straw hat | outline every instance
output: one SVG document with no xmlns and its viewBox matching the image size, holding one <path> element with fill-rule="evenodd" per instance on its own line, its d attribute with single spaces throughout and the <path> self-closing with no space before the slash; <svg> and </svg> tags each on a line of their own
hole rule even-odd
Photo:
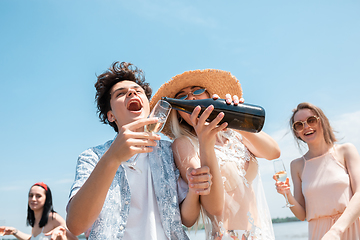
<svg viewBox="0 0 360 240">
<path fill-rule="evenodd" d="M 159 100 L 164 97 L 174 98 L 177 93 L 181 90 L 187 87 L 193 86 L 197 86 L 205 88 L 210 95 L 210 98 L 214 94 L 218 94 L 220 98 L 225 99 L 225 94 L 237 95 L 240 99 L 242 96 L 242 91 L 241 86 L 238 80 L 229 72 L 221 70 L 211 69 L 207 69 L 203 70 L 198 70 L 188 71 L 181 74 L 177 75 L 167 82 L 162 85 L 154 95 L 151 99 L 150 104 L 151 110 Z M 171 131 L 169 122 L 168 120 L 161 132 L 173 139 L 174 136 Z"/>
</svg>

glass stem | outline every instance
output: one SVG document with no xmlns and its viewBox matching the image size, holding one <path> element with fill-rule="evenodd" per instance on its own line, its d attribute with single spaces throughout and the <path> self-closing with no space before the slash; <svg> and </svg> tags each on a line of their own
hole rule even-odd
<svg viewBox="0 0 360 240">
<path fill-rule="evenodd" d="M 286 192 L 284 195 L 285 195 L 286 201 L 286 206 L 283 207 L 292 207 L 295 205 L 290 204 L 287 197 L 287 196 Z"/>
</svg>

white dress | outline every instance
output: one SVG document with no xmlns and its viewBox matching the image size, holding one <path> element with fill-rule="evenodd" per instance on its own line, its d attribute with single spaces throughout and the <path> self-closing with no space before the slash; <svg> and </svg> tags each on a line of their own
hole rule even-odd
<svg viewBox="0 0 360 240">
<path fill-rule="evenodd" d="M 51 239 L 51 235 L 49 236 L 45 236 L 43 232 L 43 228 L 44 229 L 43 227 L 41 233 L 36 236 L 36 237 L 32 235 L 30 239 L 31 240 L 47 240 Z"/>
<path fill-rule="evenodd" d="M 253 156 L 242 142 L 242 135 L 235 131 L 229 129 L 222 133 L 227 142 L 222 146 L 215 146 L 215 150 L 224 184 L 225 194 L 224 210 L 222 216 L 213 216 L 204 211 L 203 215 L 206 233 L 206 239 L 216 240 L 225 239 L 271 240 L 275 239 L 270 214 L 265 197 L 258 167 L 257 159 Z"/>
</svg>

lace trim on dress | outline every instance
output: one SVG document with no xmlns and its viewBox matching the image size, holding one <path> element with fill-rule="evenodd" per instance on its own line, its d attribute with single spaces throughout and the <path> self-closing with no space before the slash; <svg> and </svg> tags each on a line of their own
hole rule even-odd
<svg viewBox="0 0 360 240">
<path fill-rule="evenodd" d="M 252 226 L 250 230 L 227 230 L 223 227 L 223 223 L 220 221 L 219 223 L 220 231 L 213 234 L 212 239 L 215 240 L 229 239 L 229 236 L 231 239 L 238 240 L 244 240 L 242 239 L 249 240 L 260 240 L 262 239 L 262 235 L 261 230 L 258 226 L 255 225 L 255 221 L 252 217 L 250 212 L 247 213 L 248 219 L 248 221 L 251 225 Z"/>
<path fill-rule="evenodd" d="M 228 214 L 219 216 L 210 215 L 202 208 L 202 216 L 206 234 L 206 239 L 211 240 L 240 239 L 255 240 L 275 240 L 272 226 L 271 219 L 264 193 L 259 170 L 257 169 L 256 177 L 252 180 L 247 180 L 246 166 L 252 161 L 258 165 L 258 162 L 254 155 L 250 152 L 244 144 L 243 139 L 241 134 L 230 129 L 220 133 L 221 140 L 225 140 L 222 145 L 215 145 L 215 151 L 219 166 L 222 174 L 225 191 L 225 203 Z M 242 206 L 241 197 L 230 195 L 236 192 L 236 194 L 243 193 L 246 188 L 247 194 L 255 194 L 255 203 L 252 201 L 251 211 L 249 206 Z M 241 207 L 245 208 L 249 207 L 242 216 L 242 220 L 248 222 L 247 227 L 233 224 L 229 228 L 229 221 L 233 221 L 234 217 Z M 247 201 L 246 197 L 243 201 Z M 251 190 L 249 193 L 247 190 Z"/>
<path fill-rule="evenodd" d="M 216 145 L 215 146 L 216 155 L 218 159 L 219 166 L 223 165 L 227 162 L 234 162 L 237 167 L 237 172 L 243 179 L 246 186 L 249 187 L 249 183 L 245 177 L 246 173 L 245 168 L 245 164 L 251 160 L 254 160 L 257 164 L 257 159 L 253 155 L 246 147 L 244 144 L 238 144 L 238 142 L 234 142 L 234 139 L 236 139 L 242 143 L 242 136 L 238 133 L 234 131 L 227 130 L 227 131 L 222 132 L 222 136 L 226 138 L 228 141 L 224 146 L 220 146 Z M 227 179 L 222 179 L 224 183 Z"/>
</svg>

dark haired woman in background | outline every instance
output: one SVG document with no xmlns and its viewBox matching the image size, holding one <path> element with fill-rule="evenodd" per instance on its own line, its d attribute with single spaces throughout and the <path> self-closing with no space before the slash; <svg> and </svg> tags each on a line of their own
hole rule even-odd
<svg viewBox="0 0 360 240">
<path fill-rule="evenodd" d="M 6 227 L 4 226 L 0 227 L 0 234 L 5 235 L 14 235 L 17 239 L 24 240 L 45 240 L 49 239 L 56 240 L 77 239 L 74 235 L 67 230 L 65 220 L 57 213 L 53 209 L 52 199 L 52 195 L 50 189 L 46 184 L 40 182 L 36 183 L 30 188 L 28 198 L 28 204 L 27 225 L 30 225 L 32 228 L 32 234 L 30 235 L 19 231 L 15 228 L 11 227 Z"/>
</svg>

